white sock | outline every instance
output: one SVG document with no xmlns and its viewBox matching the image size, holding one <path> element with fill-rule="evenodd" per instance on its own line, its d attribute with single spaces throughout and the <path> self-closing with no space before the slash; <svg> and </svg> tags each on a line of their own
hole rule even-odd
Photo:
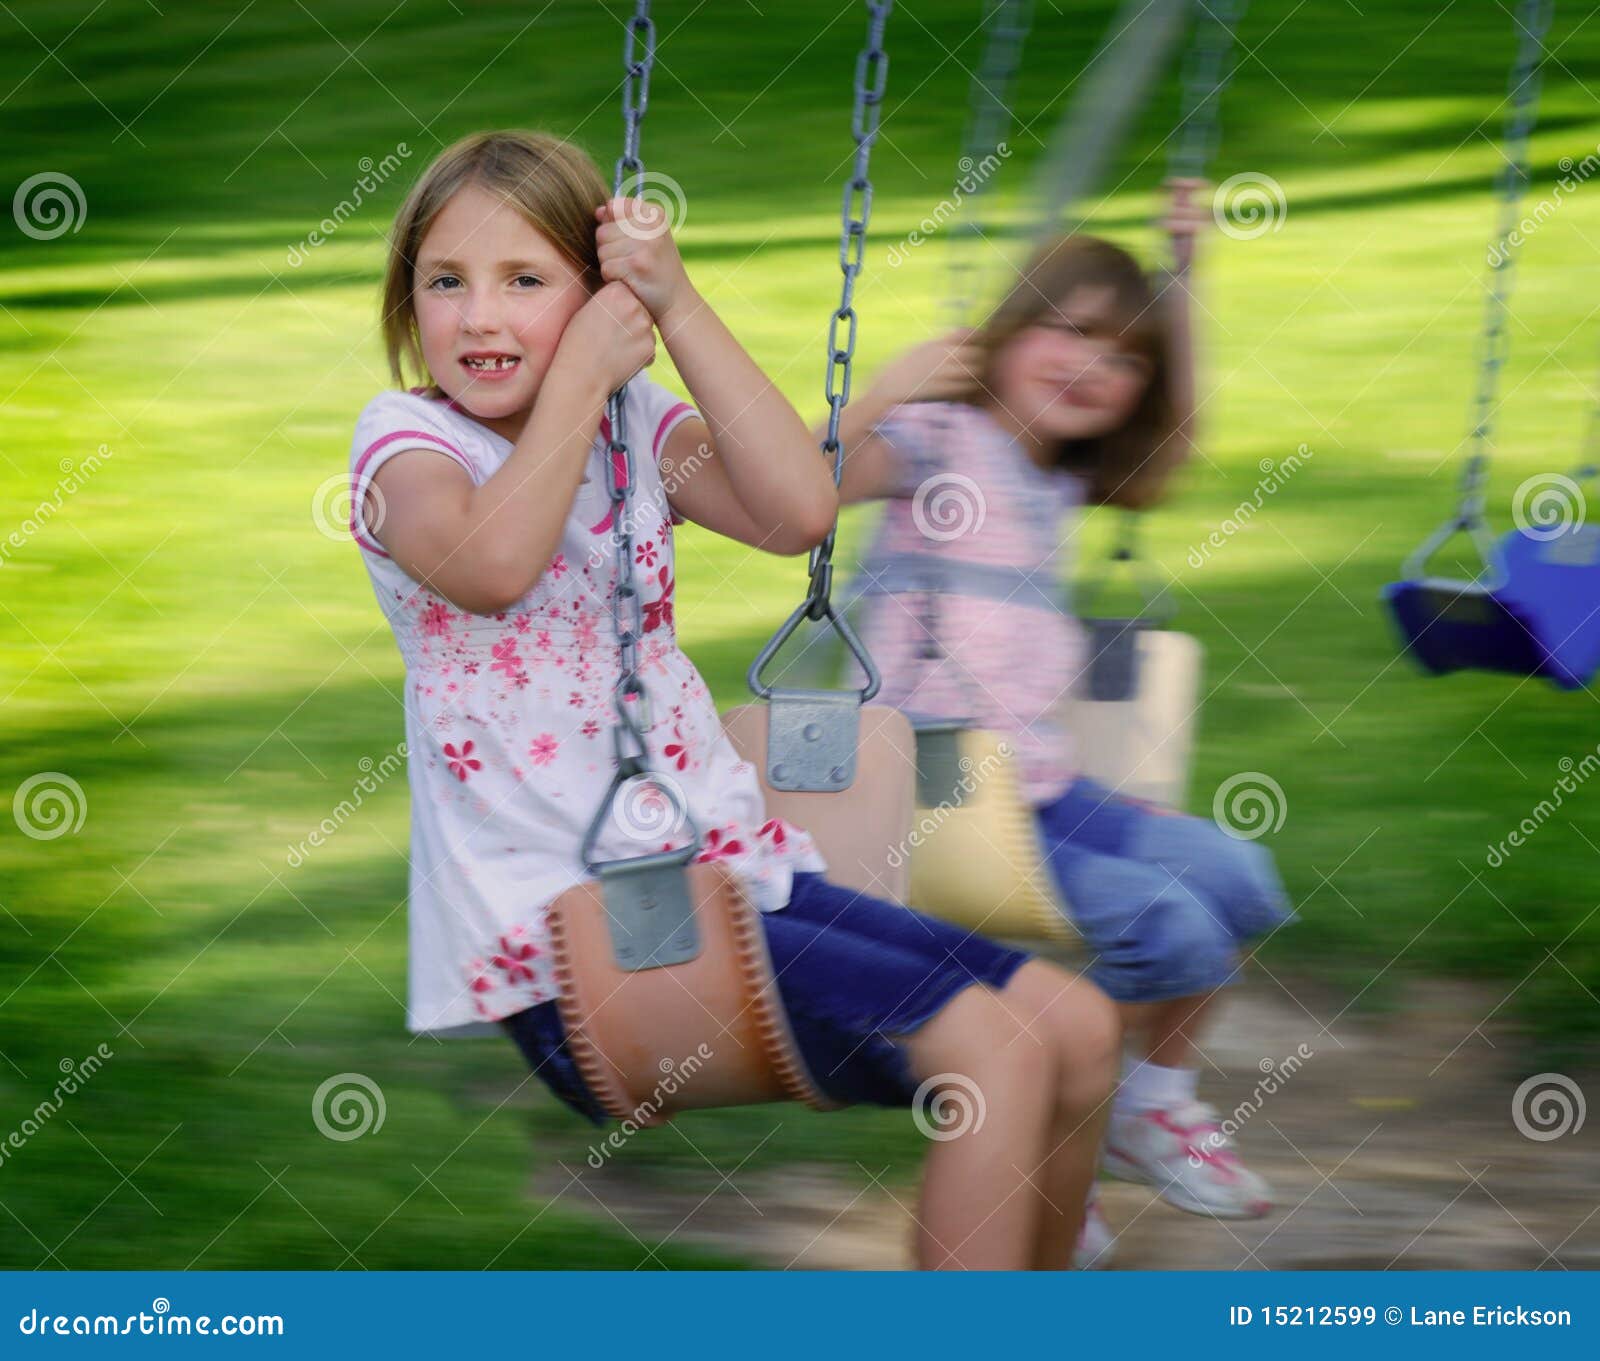
<svg viewBox="0 0 1600 1361">
<path fill-rule="evenodd" d="M 1115 1103 L 1116 1110 L 1130 1113 L 1159 1108 L 1169 1108 L 1193 1101 L 1196 1097 L 1198 1074 L 1197 1069 L 1164 1067 L 1130 1055 L 1125 1057 L 1122 1077 Z"/>
</svg>

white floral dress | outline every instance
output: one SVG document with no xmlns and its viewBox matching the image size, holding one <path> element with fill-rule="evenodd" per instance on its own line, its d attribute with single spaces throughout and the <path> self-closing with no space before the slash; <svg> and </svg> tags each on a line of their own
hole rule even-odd
<svg viewBox="0 0 1600 1361">
<path fill-rule="evenodd" d="M 493 1033 L 500 1018 L 556 997 L 545 922 L 548 902 L 586 877 L 579 846 L 617 767 L 611 733 L 619 659 L 610 601 L 617 568 L 606 467 L 608 431 L 603 420 L 556 553 L 544 575 L 512 608 L 489 617 L 462 611 L 406 574 L 367 531 L 361 507 L 377 468 L 403 450 L 425 450 L 455 460 L 480 485 L 500 469 L 514 446 L 449 403 L 414 392 L 385 391 L 369 403 L 358 418 L 351 454 L 352 530 L 405 663 L 405 718 L 411 810 L 407 1029 L 416 1033 L 459 1036 Z M 761 911 L 778 910 L 788 902 L 794 870 L 821 871 L 826 867 L 807 834 L 766 814 L 757 775 L 725 738 L 706 683 L 677 644 L 673 613 L 673 520 L 656 464 L 666 435 L 694 409 L 642 375 L 628 386 L 627 428 L 635 456 L 634 549 L 644 615 L 639 661 L 653 721 L 646 735 L 651 767 L 675 779 L 704 838 L 700 859 L 724 859 Z M 683 834 L 646 846 L 614 816 L 596 849 L 601 861 L 684 844 Z"/>
</svg>

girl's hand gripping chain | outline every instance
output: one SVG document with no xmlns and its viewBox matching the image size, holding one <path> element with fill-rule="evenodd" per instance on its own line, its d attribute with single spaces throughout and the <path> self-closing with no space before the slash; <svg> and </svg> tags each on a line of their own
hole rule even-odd
<svg viewBox="0 0 1600 1361">
<path fill-rule="evenodd" d="M 645 306 L 658 326 L 663 326 L 692 293 L 688 277 L 672 235 L 667 215 L 661 207 L 640 199 L 619 196 L 598 207 L 595 214 L 600 224 L 596 234 L 601 273 L 605 281 L 625 283 Z"/>
</svg>

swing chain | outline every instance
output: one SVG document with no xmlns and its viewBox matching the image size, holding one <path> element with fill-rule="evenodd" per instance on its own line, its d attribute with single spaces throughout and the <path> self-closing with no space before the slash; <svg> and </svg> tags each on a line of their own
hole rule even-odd
<svg viewBox="0 0 1600 1361">
<path fill-rule="evenodd" d="M 894 0 L 866 0 L 869 13 L 868 38 L 855 64 L 852 133 L 855 143 L 853 172 L 843 191 L 839 256 L 842 279 L 840 305 L 830 317 L 825 392 L 829 407 L 827 430 L 821 451 L 832 456 L 835 487 L 842 481 L 844 452 L 838 438 L 842 409 L 848 403 L 857 330 L 857 315 L 853 306 L 855 283 L 862 265 L 873 192 L 869 171 L 870 152 L 877 135 L 890 61 L 883 44 L 886 21 Z M 815 622 L 831 614 L 832 558 L 837 532 L 837 520 L 822 543 L 811 551 L 806 617 Z M 840 341 L 840 325 L 845 326 L 842 345 Z"/>
<path fill-rule="evenodd" d="M 1220 98 L 1233 77 L 1236 28 L 1248 7 L 1248 0 L 1214 0 L 1199 7 L 1203 12 L 1181 66 L 1181 117 L 1168 146 L 1167 179 L 1199 179 L 1204 175 L 1220 139 Z M 1177 276 L 1187 276 L 1192 259 L 1192 241 L 1175 249 Z"/>
<path fill-rule="evenodd" d="M 607 399 L 608 444 L 607 462 L 612 544 L 616 555 L 616 577 L 611 598 L 613 622 L 618 642 L 619 676 L 613 694 L 617 721 L 611 732 L 618 770 L 587 830 L 580 854 L 591 873 L 601 869 L 593 855 L 619 789 L 627 781 L 650 772 L 644 734 L 651 724 L 645 687 L 639 674 L 638 645 L 643 633 L 642 607 L 634 565 L 632 496 L 634 483 L 634 459 L 625 427 L 626 383 Z M 655 53 L 655 30 L 650 15 L 650 0 L 636 0 L 636 11 L 625 32 L 623 85 L 624 151 L 614 167 L 613 194 L 620 195 L 629 176 L 642 176 L 644 168 L 640 153 L 640 129 L 648 102 L 649 81 Z M 668 785 L 663 787 L 691 838 L 688 848 L 673 855 L 686 858 L 699 850 L 700 838 L 680 793 Z"/>
<path fill-rule="evenodd" d="M 980 176 L 969 191 L 964 180 L 1000 149 L 1012 121 L 1012 90 L 1033 16 L 1033 0 L 991 0 L 985 23 L 987 37 L 979 69 L 973 76 L 969 92 L 970 114 L 955 190 L 956 202 L 972 205 L 949 236 L 949 307 L 954 325 L 964 324 L 972 308 L 980 269 L 974 258 L 975 240 L 984 236 L 983 221 L 975 206 L 991 177 Z"/>
<path fill-rule="evenodd" d="M 1484 523 L 1485 499 L 1500 372 L 1508 359 L 1511 339 L 1508 323 L 1515 262 L 1514 243 L 1521 201 L 1530 179 L 1529 142 L 1538 114 L 1544 41 L 1553 15 L 1554 0 L 1523 0 L 1517 16 L 1518 48 L 1508 79 L 1503 163 L 1497 175 L 1500 213 L 1490 252 L 1490 282 L 1479 346 L 1478 378 L 1470 436 L 1471 452 L 1463 472 L 1457 526 L 1468 530 Z"/>
</svg>

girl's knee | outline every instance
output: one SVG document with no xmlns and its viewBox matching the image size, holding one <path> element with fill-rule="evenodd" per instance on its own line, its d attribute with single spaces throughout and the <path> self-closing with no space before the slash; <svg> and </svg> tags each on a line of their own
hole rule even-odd
<svg viewBox="0 0 1600 1361">
<path fill-rule="evenodd" d="M 1119 1071 L 1123 1019 L 1115 1003 L 1086 976 L 1074 974 L 1034 960 L 1014 980 L 1016 988 L 1005 993 L 1009 1002 L 1028 1016 L 1031 1030 L 1049 1038 L 1062 1077 L 1073 1090 L 1092 1096 L 1096 1091 L 1109 1092 Z"/>
<path fill-rule="evenodd" d="M 943 1010 L 906 1041 L 914 1072 L 922 1083 L 943 1075 L 966 1076 L 988 1095 L 992 1092 L 1006 1100 L 1031 1090 L 1047 1090 L 1053 1078 L 1054 1053 L 1020 1012 L 998 993 L 986 987 L 973 986 L 962 991 Z"/>
</svg>

